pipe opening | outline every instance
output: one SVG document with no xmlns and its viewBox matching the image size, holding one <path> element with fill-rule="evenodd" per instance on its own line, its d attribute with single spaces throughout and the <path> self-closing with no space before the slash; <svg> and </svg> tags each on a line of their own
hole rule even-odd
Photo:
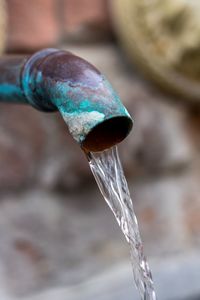
<svg viewBox="0 0 200 300">
<path fill-rule="evenodd" d="M 103 122 L 95 126 L 89 133 L 86 137 L 81 146 L 85 152 L 99 152 L 107 149 L 119 143 L 127 137 L 132 128 L 132 120 L 129 118 L 124 116 L 120 116 L 118 117 L 114 117 Z"/>
</svg>

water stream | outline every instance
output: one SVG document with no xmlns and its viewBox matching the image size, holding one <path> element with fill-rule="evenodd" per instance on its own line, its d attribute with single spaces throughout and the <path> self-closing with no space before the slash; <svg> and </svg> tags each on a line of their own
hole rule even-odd
<svg viewBox="0 0 200 300">
<path fill-rule="evenodd" d="M 127 183 L 121 164 L 118 153 L 117 146 L 110 149 L 99 153 L 89 153 L 88 155 L 89 165 L 101 192 L 105 200 L 112 211 L 130 247 L 131 259 L 135 283 L 142 300 L 156 300 L 152 277 L 150 269 L 143 252 L 143 246 L 140 235 L 137 219 L 134 212 L 131 198 Z"/>
</svg>

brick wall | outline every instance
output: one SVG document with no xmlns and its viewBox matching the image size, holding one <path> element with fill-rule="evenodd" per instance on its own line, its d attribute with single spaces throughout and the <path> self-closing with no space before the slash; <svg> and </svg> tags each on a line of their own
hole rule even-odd
<svg viewBox="0 0 200 300">
<path fill-rule="evenodd" d="M 89 42 L 97 42 L 107 40 L 111 38 L 111 27 L 109 15 L 108 0 L 37 0 L 33 1 L 19 0 L 7 0 L 8 23 L 7 44 L 7 51 L 12 52 L 31 52 L 41 48 L 55 46 L 64 41 Z"/>
</svg>

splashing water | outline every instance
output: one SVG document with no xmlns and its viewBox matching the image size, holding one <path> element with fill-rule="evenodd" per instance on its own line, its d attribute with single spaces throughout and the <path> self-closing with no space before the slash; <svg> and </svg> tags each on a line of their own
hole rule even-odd
<svg viewBox="0 0 200 300">
<path fill-rule="evenodd" d="M 117 221 L 130 247 L 131 259 L 135 283 L 142 300 L 156 300 L 152 277 L 149 267 L 143 252 L 143 246 L 140 235 L 137 220 L 134 211 L 126 179 L 124 175 L 118 153 L 117 146 L 110 149 L 99 153 L 89 153 L 88 155 L 89 165 L 101 192 L 105 200 L 114 214 Z"/>
</svg>

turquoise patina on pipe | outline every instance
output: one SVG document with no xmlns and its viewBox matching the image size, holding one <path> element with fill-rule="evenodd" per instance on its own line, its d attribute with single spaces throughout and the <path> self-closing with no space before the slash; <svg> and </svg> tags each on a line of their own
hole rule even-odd
<svg viewBox="0 0 200 300">
<path fill-rule="evenodd" d="M 22 90 L 18 87 L 14 85 L 6 83 L 2 83 L 1 85 L 0 83 L 0 94 L 2 99 L 7 102 L 18 102 L 25 103 L 27 102 L 25 98 L 24 97 Z"/>
<path fill-rule="evenodd" d="M 6 102 L 11 103 L 9 102 L 16 103 L 28 103 L 26 98 L 24 96 L 23 89 L 22 91 L 21 84 L 21 76 L 20 78 L 21 71 L 26 61 L 26 58 L 19 56 L 15 56 L 15 57 L 7 55 L 5 56 L 0 57 L 0 101 Z"/>
<path fill-rule="evenodd" d="M 87 151 L 99 151 L 108 148 L 124 139 L 128 134 L 132 127 L 132 120 L 126 109 L 121 102 L 117 94 L 104 76 L 93 66 L 81 58 L 76 56 L 69 52 L 55 49 L 45 49 L 28 58 L 24 58 L 15 63 L 12 61 L 15 67 L 7 61 L 7 67 L 4 63 L 4 70 L 6 74 L 3 81 L 0 74 L 0 100 L 4 101 L 8 101 L 14 98 L 16 102 L 28 103 L 37 108 L 44 111 L 52 111 L 59 110 L 68 126 L 70 132 L 77 142 Z M 1 70 L 1 59 L 0 61 L 0 72 Z"/>
</svg>

